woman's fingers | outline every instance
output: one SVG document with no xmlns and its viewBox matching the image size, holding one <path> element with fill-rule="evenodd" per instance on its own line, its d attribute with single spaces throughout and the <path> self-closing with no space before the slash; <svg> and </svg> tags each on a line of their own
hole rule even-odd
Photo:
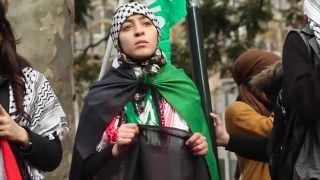
<svg viewBox="0 0 320 180">
<path fill-rule="evenodd" d="M 197 140 L 201 138 L 202 135 L 199 133 L 195 133 L 186 141 L 186 145 L 188 146 L 192 146 Z"/>
<path fill-rule="evenodd" d="M 203 156 L 207 154 L 208 152 L 208 148 L 205 148 L 201 150 L 194 153 L 194 155 L 199 156 Z"/>
<path fill-rule="evenodd" d="M 134 123 L 126 123 L 128 124 L 123 124 L 124 127 L 129 127 L 127 128 L 133 129 L 137 131 L 139 130 L 138 125 Z"/>
<path fill-rule="evenodd" d="M 122 128 L 120 129 L 118 129 L 118 133 L 128 133 L 137 134 L 137 133 L 134 129 Z"/>
<path fill-rule="evenodd" d="M 117 143 L 119 145 L 127 145 L 132 143 L 133 142 L 133 138 L 127 138 L 119 137 Z"/>
<path fill-rule="evenodd" d="M 7 121 L 8 118 L 6 116 L 2 115 L 0 115 L 0 125 L 2 125 L 7 124 L 8 120 Z"/>
<path fill-rule="evenodd" d="M 129 124 L 122 124 L 119 129 L 124 129 L 125 130 L 132 131 L 137 134 L 138 134 L 139 130 L 138 126 L 136 124 L 132 123 L 127 123 Z"/>
<path fill-rule="evenodd" d="M 4 130 L 0 130 L 0 137 L 7 137 L 9 135 L 8 131 Z"/>
<path fill-rule="evenodd" d="M 6 111 L 0 103 L 0 113 L 1 115 L 6 114 Z"/>
<path fill-rule="evenodd" d="M 186 145 L 190 147 L 194 155 L 203 155 L 207 154 L 208 148 L 208 144 L 205 137 L 201 134 L 199 133 L 195 133 L 186 141 Z"/>
<path fill-rule="evenodd" d="M 127 145 L 132 143 L 135 137 L 139 132 L 138 126 L 136 124 L 130 123 L 128 124 L 123 124 L 119 127 L 117 135 L 117 144 L 122 145 Z"/>
<path fill-rule="evenodd" d="M 10 127 L 10 125 L 6 124 L 0 124 L 0 132 L 3 131 L 5 131 L 9 129 Z"/>
<path fill-rule="evenodd" d="M 225 146 L 229 143 L 230 137 L 229 133 L 227 131 L 225 126 L 223 125 L 222 120 L 221 120 L 219 115 L 214 113 L 210 113 L 210 115 L 212 118 L 214 122 L 213 122 L 215 129 L 216 140 L 216 144 L 219 146 Z"/>
<path fill-rule="evenodd" d="M 210 113 L 211 118 L 212 116 L 214 126 L 219 126 L 223 123 L 222 122 L 219 115 L 214 113 Z"/>
<path fill-rule="evenodd" d="M 197 152 L 195 151 L 199 151 L 207 147 L 207 143 L 206 142 L 202 142 L 202 143 L 195 145 L 197 146 L 192 147 L 192 151 Z"/>
<path fill-rule="evenodd" d="M 194 155 L 206 155 L 208 151 L 208 146 L 207 142 L 203 141 L 202 143 L 192 148 L 192 151 Z"/>
<path fill-rule="evenodd" d="M 118 134 L 118 139 L 119 137 L 124 138 L 134 138 L 136 134 L 133 132 L 129 132 L 119 131 Z"/>
<path fill-rule="evenodd" d="M 200 145 L 206 143 L 206 141 L 205 137 L 201 136 L 200 137 L 191 143 L 190 144 L 189 146 L 192 147 L 192 148 Z"/>
<path fill-rule="evenodd" d="M 1 104 L 0 105 L 0 124 L 7 124 L 9 122 L 10 118 L 9 114 L 8 114 L 4 108 L 3 108 Z"/>
</svg>

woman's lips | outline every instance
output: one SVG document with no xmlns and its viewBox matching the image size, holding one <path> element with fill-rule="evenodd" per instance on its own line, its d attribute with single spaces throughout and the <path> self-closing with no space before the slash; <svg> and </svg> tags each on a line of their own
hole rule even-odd
<svg viewBox="0 0 320 180">
<path fill-rule="evenodd" d="M 135 44 L 136 47 L 144 47 L 149 43 L 146 41 L 140 40 L 142 41 L 137 41 Z"/>
</svg>

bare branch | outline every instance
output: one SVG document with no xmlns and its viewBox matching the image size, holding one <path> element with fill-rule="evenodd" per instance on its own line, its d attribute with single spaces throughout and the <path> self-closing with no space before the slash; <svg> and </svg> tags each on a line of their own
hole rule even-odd
<svg viewBox="0 0 320 180">
<path fill-rule="evenodd" d="M 89 44 L 89 45 L 82 50 L 83 51 L 80 56 L 81 58 L 81 59 L 85 57 L 90 49 L 92 49 L 98 46 L 102 43 L 108 40 L 109 36 L 109 34 L 107 35 L 98 41 L 94 43 Z"/>
</svg>

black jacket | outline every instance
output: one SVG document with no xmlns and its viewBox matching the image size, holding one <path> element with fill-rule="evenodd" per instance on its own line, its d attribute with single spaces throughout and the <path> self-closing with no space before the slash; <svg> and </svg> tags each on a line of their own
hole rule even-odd
<svg viewBox="0 0 320 180">
<path fill-rule="evenodd" d="M 296 31 L 291 31 L 286 38 L 283 49 L 283 101 L 286 113 L 285 117 L 277 116 L 280 120 L 275 120 L 273 135 L 271 142 L 272 144 L 272 151 L 271 164 L 272 176 L 274 180 L 292 179 L 296 161 L 302 146 L 305 141 L 306 132 L 314 132 L 315 139 L 320 143 L 320 133 L 318 133 L 320 126 L 318 121 L 320 113 L 320 75 L 319 73 L 320 49 L 315 37 L 308 27 L 306 27 L 300 31 L 302 36 Z M 278 111 L 282 111 L 280 108 Z"/>
<path fill-rule="evenodd" d="M 51 171 L 58 167 L 62 158 L 62 146 L 60 141 L 57 136 L 54 140 L 50 140 L 46 137 L 41 136 L 33 132 L 26 128 L 29 135 L 30 140 L 32 143 L 31 149 L 25 150 L 22 149 L 20 144 L 9 142 L 18 164 L 23 180 L 31 180 L 31 179 L 27 171 L 25 163 L 27 162 L 34 167 L 42 171 Z M 9 106 L 9 91 L 8 84 L 9 86 L 8 80 L 0 76 L 0 103 L 8 112 Z"/>
</svg>

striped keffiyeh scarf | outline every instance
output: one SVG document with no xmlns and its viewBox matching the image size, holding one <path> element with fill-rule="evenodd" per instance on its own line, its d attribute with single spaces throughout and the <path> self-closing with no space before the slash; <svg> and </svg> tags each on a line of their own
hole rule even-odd
<svg viewBox="0 0 320 180">
<path fill-rule="evenodd" d="M 56 135 L 60 136 L 58 138 L 62 139 L 63 135 L 68 131 L 66 116 L 59 101 L 46 77 L 41 73 L 37 71 L 30 67 L 27 67 L 22 70 L 25 78 L 24 80 L 26 91 L 23 102 L 24 110 L 30 117 L 28 118 L 17 115 L 17 110 L 13 94 L 13 90 L 11 86 L 9 86 L 9 113 L 12 119 L 16 119 L 19 118 L 19 125 L 27 127 L 32 131 L 38 134 L 46 137 L 50 140 L 56 139 Z M 3 141 L 2 140 L 1 145 L 3 164 L 6 174 L 6 180 L 20 180 L 15 172 L 19 171 L 17 166 L 15 162 L 15 158 L 11 151 L 10 147 L 7 142 Z M 44 173 L 31 165 L 26 161 L 26 167 L 31 180 L 44 180 Z"/>
</svg>

